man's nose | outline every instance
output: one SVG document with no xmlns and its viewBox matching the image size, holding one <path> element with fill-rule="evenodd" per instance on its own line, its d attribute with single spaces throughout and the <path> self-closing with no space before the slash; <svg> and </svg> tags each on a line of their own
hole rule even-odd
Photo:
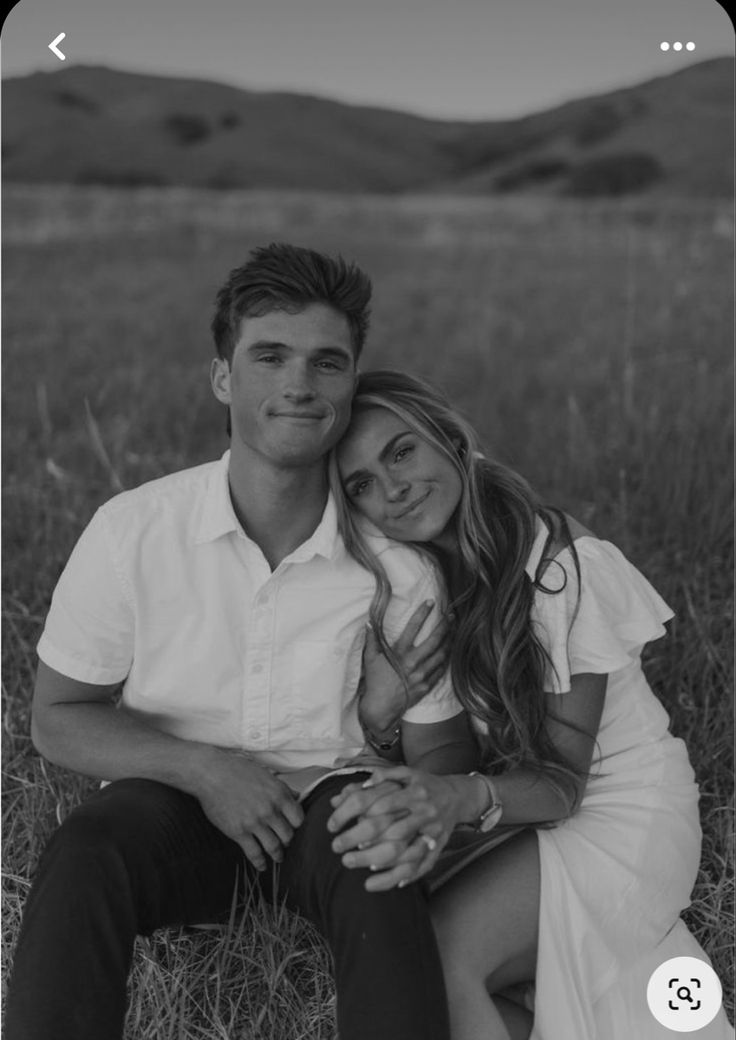
<svg viewBox="0 0 736 1040">
<path fill-rule="evenodd" d="M 285 383 L 283 390 L 284 396 L 291 400 L 310 400 L 316 395 L 312 384 L 311 371 L 307 365 L 299 362 L 287 366 Z"/>
</svg>

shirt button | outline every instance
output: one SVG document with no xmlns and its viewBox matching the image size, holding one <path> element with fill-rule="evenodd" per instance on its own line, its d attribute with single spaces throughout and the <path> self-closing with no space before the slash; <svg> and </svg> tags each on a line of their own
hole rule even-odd
<svg viewBox="0 0 736 1040">
<path fill-rule="evenodd" d="M 255 740 L 259 740 L 261 738 L 261 734 L 260 731 L 256 730 L 252 730 L 249 735 L 251 739 Z"/>
<path fill-rule="evenodd" d="M 257 674 L 261 673 L 263 670 L 263 665 L 259 663 L 256 664 L 252 666 L 252 673 Z"/>
</svg>

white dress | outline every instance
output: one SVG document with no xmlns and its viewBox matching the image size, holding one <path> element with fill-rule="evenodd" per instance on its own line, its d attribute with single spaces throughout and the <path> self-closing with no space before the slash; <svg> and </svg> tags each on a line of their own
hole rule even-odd
<svg viewBox="0 0 736 1040">
<path fill-rule="evenodd" d="M 657 1023 L 646 1004 L 646 986 L 653 969 L 670 957 L 687 955 L 709 960 L 678 917 L 689 902 L 699 863 L 701 835 L 698 810 L 698 792 L 684 743 L 668 732 L 669 717 L 647 684 L 639 659 L 643 645 L 666 634 L 663 623 L 674 615 L 653 588 L 612 544 L 586 536 L 575 541 L 581 572 L 581 590 L 578 604 L 578 581 L 570 549 L 563 551 L 543 574 L 542 583 L 551 590 L 566 585 L 556 596 L 537 590 L 531 616 L 555 666 L 544 686 L 557 694 L 570 689 L 570 674 L 590 672 L 609 675 L 597 746 L 584 799 L 574 816 L 551 829 L 538 829 L 541 876 L 538 959 L 532 1040 L 671 1040 L 674 1034 Z M 730 1040 L 734 1035 L 722 1010 L 711 1025 L 691 1034 L 702 1040 Z M 542 553 L 547 531 L 541 523 L 526 570 L 533 576 Z"/>
</svg>

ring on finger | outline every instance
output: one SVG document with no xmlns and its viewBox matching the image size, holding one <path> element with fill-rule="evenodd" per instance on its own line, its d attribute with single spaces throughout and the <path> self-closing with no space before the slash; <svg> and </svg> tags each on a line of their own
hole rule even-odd
<svg viewBox="0 0 736 1040">
<path fill-rule="evenodd" d="M 428 834 L 421 833 L 417 836 L 419 840 L 426 844 L 427 850 L 430 852 L 434 851 L 437 847 L 437 840 Z"/>
</svg>

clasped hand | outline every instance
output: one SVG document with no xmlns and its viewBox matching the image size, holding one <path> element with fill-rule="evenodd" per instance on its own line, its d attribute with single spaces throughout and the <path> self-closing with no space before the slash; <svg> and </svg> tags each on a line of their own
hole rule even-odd
<svg viewBox="0 0 736 1040">
<path fill-rule="evenodd" d="M 333 851 L 342 855 L 343 865 L 348 868 L 367 868 L 375 873 L 366 880 L 365 888 L 370 891 L 386 891 L 396 886 L 400 887 L 425 875 L 433 868 L 458 821 L 459 795 L 452 777 L 429 774 L 406 766 L 373 770 L 372 775 L 364 784 L 348 784 L 331 802 L 334 811 L 328 821 L 328 830 L 336 834 L 332 844 Z"/>
</svg>

